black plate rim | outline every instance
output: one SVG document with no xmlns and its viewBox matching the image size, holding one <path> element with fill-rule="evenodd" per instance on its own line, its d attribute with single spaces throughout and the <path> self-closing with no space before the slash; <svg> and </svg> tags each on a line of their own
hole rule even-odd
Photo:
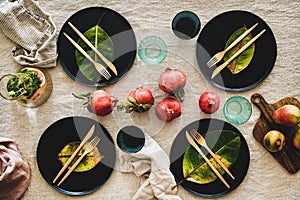
<svg viewBox="0 0 300 200">
<path fill-rule="evenodd" d="M 179 133 L 184 129 L 185 129 L 192 124 L 197 123 L 201 124 L 200 123 L 200 121 L 208 120 L 211 121 L 218 121 L 228 125 L 236 131 L 240 136 L 247 151 L 246 153 L 249 159 L 247 160 L 248 162 L 246 166 L 246 172 L 237 185 L 233 188 L 228 189 L 223 192 L 215 194 L 203 194 L 193 190 L 187 186 L 182 183 L 181 185 L 185 190 L 194 195 L 197 196 L 205 198 L 216 198 L 221 197 L 230 193 L 236 189 L 242 183 L 246 176 L 249 168 L 250 162 L 250 151 L 247 143 L 246 140 L 240 131 L 233 125 L 225 121 L 219 119 L 213 118 L 201 118 L 203 119 L 196 120 L 188 124 L 178 132 L 173 141 L 170 152 L 170 161 L 172 162 L 172 152 L 174 147 L 174 142 L 177 138 Z M 170 168 L 171 172 L 173 175 L 176 181 L 177 182 L 181 181 L 173 172 L 171 168 L 173 167 L 171 167 L 173 163 L 172 164 L 171 162 Z M 174 160 L 173 162 L 175 162 L 178 160 Z M 181 158 L 176 158 L 179 159 Z"/>
<path fill-rule="evenodd" d="M 49 185 L 56 190 L 64 194 L 72 196 L 80 196 L 89 194 L 97 190 L 103 186 L 108 180 L 111 176 L 113 172 L 116 163 L 116 159 L 114 162 L 113 166 L 111 168 L 110 174 L 109 174 L 107 179 L 102 183 L 88 190 L 75 192 L 69 191 L 55 185 L 46 177 L 45 176 L 41 171 L 40 165 L 38 161 L 38 154 L 40 147 L 40 141 L 46 131 L 50 129 L 51 127 L 52 126 L 65 120 L 73 119 L 75 118 L 79 119 L 80 118 L 90 120 L 95 122 L 93 123 L 98 123 L 102 129 L 103 129 L 108 133 L 109 133 L 106 128 L 101 124 L 97 121 L 93 120 L 93 119 L 81 116 L 71 116 L 67 117 L 61 118 L 56 121 L 55 121 L 48 126 L 44 131 L 40 137 L 38 142 L 36 154 L 36 163 L 38 167 L 40 173 L 43 178 L 47 183 Z M 116 149 L 114 145 L 114 156 L 116 156 Z M 111 140 L 113 143 L 113 140 L 110 134 L 109 134 L 110 138 L 108 139 Z"/>
<path fill-rule="evenodd" d="M 62 26 L 62 27 L 57 37 L 57 41 L 56 42 L 58 47 L 59 47 L 59 38 L 62 37 L 62 28 L 66 26 L 69 19 L 74 17 L 77 14 L 82 12 L 86 12 L 87 10 L 92 9 L 107 10 L 120 16 L 132 31 L 134 38 L 134 42 L 135 50 L 132 51 L 133 57 L 129 63 L 125 73 L 121 74 L 118 74 L 117 78 L 108 80 L 104 82 L 93 83 L 95 84 L 85 82 L 73 75 L 68 69 L 68 68 L 62 59 L 59 52 L 61 51 L 57 48 L 58 57 L 58 60 L 66 74 L 73 80 L 76 82 L 89 87 L 102 87 L 110 85 L 115 83 L 122 79 L 130 70 L 134 64 L 136 58 L 137 48 L 136 49 L 137 44 L 136 37 L 133 29 L 128 20 L 122 15 L 116 11 L 112 9 L 106 7 L 98 6 L 94 6 L 90 7 L 87 7 L 77 11 L 67 18 L 67 19 Z"/>
<path fill-rule="evenodd" d="M 268 76 L 270 74 L 274 67 L 277 59 L 277 53 L 278 55 L 277 48 L 277 44 L 275 36 L 272 30 L 268 24 L 259 16 L 249 11 L 245 10 L 230 10 L 221 13 L 209 20 L 205 26 L 204 26 L 199 35 L 197 40 L 196 47 L 196 53 L 198 68 L 200 69 L 201 73 L 202 71 L 199 65 L 198 51 L 200 45 L 201 46 L 198 41 L 200 40 L 201 35 L 203 31 L 211 21 L 223 15 L 230 13 L 238 12 L 242 13 L 246 13 L 250 15 L 254 16 L 265 23 L 267 26 L 266 28 L 270 31 L 272 35 L 274 40 L 273 40 L 275 47 L 274 52 L 275 50 L 275 58 L 271 64 L 270 63 L 271 66 L 261 78 L 254 83 L 250 85 L 243 87 L 238 88 L 234 88 L 226 87 L 216 83 L 212 80 L 204 75 L 205 79 L 214 86 L 220 89 L 230 92 L 241 92 L 249 90 L 254 88 L 261 84 Z"/>
</svg>

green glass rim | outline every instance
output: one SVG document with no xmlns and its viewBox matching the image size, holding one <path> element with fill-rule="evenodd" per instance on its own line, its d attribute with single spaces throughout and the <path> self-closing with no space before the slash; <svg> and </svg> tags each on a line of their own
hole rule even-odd
<svg viewBox="0 0 300 200">
<path fill-rule="evenodd" d="M 167 51 L 167 46 L 163 39 L 157 36 L 150 36 L 146 37 L 139 43 L 138 48 L 138 54 L 141 60 L 146 63 L 149 64 L 158 64 L 162 62 L 166 58 L 168 50 Z"/>
<path fill-rule="evenodd" d="M 240 125 L 246 123 L 250 118 L 252 114 L 252 107 L 250 102 L 245 97 L 241 96 L 232 96 L 226 101 L 224 106 L 223 109 L 223 114 L 227 121 L 233 124 Z M 231 108 L 231 112 L 230 110 Z"/>
<path fill-rule="evenodd" d="M 1 88 L 0 95 L 1 97 L 7 100 L 15 100 L 19 98 L 25 93 L 27 92 L 22 93 L 18 96 L 16 97 L 12 97 L 8 94 L 7 87 L 5 88 L 2 88 L 2 82 L 1 84 Z M 5 79 L 5 78 L 10 77 L 8 80 L 8 81 L 12 78 L 14 77 L 19 79 L 22 83 L 23 86 L 26 92 L 26 85 L 23 79 L 20 77 L 16 75 L 12 74 L 7 74 L 3 75 L 0 79 L 0 83 L 1 82 Z M 7 92 L 7 95 L 4 94 Z M 6 92 L 3 91 L 6 90 Z M 6 85 L 7 86 L 7 82 Z"/>
</svg>

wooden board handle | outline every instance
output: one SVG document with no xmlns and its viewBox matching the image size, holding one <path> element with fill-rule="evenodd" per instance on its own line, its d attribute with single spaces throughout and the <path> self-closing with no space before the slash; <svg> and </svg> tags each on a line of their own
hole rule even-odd
<svg viewBox="0 0 300 200">
<path fill-rule="evenodd" d="M 269 105 L 263 97 L 263 96 L 257 93 L 256 93 L 251 96 L 251 102 L 259 108 L 266 119 L 268 123 L 272 124 L 273 122 L 272 116 L 273 112 L 273 111 L 270 107 Z"/>
</svg>

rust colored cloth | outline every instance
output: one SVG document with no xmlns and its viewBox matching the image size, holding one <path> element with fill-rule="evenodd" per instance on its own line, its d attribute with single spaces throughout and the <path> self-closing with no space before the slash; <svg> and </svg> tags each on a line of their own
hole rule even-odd
<svg viewBox="0 0 300 200">
<path fill-rule="evenodd" d="M 20 199 L 26 190 L 30 182 L 30 169 L 28 164 L 23 158 L 19 152 L 16 144 L 13 140 L 6 138 L 0 137 L 0 200 L 15 200 Z"/>
</svg>

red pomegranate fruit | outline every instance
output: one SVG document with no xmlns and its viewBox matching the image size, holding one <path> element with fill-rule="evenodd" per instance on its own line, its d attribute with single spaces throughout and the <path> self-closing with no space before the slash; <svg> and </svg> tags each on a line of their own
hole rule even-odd
<svg viewBox="0 0 300 200">
<path fill-rule="evenodd" d="M 199 99 L 199 107 L 204 113 L 211 114 L 215 112 L 219 109 L 220 101 L 220 99 L 216 93 L 212 92 L 206 92 L 202 93 Z"/>
<path fill-rule="evenodd" d="M 117 100 L 109 95 L 110 94 L 103 90 L 96 90 L 95 92 L 86 94 L 76 95 L 73 92 L 73 96 L 74 96 L 77 98 L 86 100 L 86 101 L 83 105 L 91 112 L 97 115 L 98 116 L 105 116 L 111 113 L 113 110 L 115 103 L 119 100 Z"/>
<path fill-rule="evenodd" d="M 182 98 L 184 94 L 184 90 L 183 89 L 186 84 L 186 75 L 182 71 L 178 69 L 166 68 L 164 72 L 162 73 L 161 74 L 158 81 L 158 85 L 161 90 L 169 94 L 173 95 L 181 101 L 183 101 Z"/>
<path fill-rule="evenodd" d="M 167 98 L 158 103 L 158 104 L 155 109 L 156 116 L 161 120 L 164 121 L 169 122 L 178 117 L 181 115 L 181 106 L 179 101 L 173 98 Z"/>
<path fill-rule="evenodd" d="M 118 111 L 123 111 L 129 113 L 134 111 L 137 112 L 141 113 L 147 111 L 151 108 L 154 103 L 154 99 L 151 90 L 147 88 L 139 87 L 141 88 L 137 88 L 130 92 L 130 93 L 127 100 L 128 101 L 121 105 L 118 105 Z"/>
</svg>

